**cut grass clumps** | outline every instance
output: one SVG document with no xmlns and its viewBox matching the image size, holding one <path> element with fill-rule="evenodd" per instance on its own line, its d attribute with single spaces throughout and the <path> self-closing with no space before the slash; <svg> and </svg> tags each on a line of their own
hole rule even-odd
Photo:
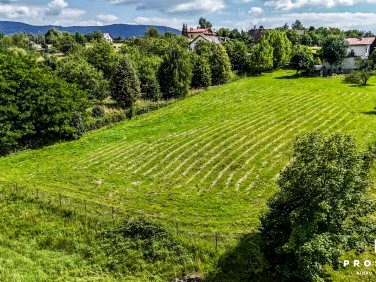
<svg viewBox="0 0 376 282">
<path fill-rule="evenodd" d="M 172 235 L 165 227 L 145 217 L 123 218 L 116 221 L 101 221 L 100 217 L 89 215 L 86 219 L 77 214 L 70 208 L 59 207 L 50 203 L 42 202 L 25 194 L 12 192 L 6 194 L 6 198 L 0 198 L 0 214 L 7 214 L 0 223 L 0 240 L 1 244 L 0 261 L 0 281 L 21 281 L 72 280 L 80 279 L 87 280 L 104 279 L 110 281 L 126 280 L 139 281 L 149 280 L 166 281 L 172 280 L 177 276 L 183 277 L 187 273 L 196 269 L 194 261 L 199 265 L 198 260 L 192 252 L 179 240 Z"/>
</svg>

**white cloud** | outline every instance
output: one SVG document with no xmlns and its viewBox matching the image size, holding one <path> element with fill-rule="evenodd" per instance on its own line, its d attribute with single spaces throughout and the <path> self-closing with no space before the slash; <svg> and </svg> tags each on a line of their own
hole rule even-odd
<svg viewBox="0 0 376 282">
<path fill-rule="evenodd" d="M 185 0 L 158 0 L 160 1 L 152 0 L 107 0 L 111 3 L 117 5 L 132 5 L 136 6 L 137 10 L 155 10 L 167 14 L 201 14 L 222 11 L 226 6 L 224 0 L 195 0 L 191 1 Z M 244 0 L 241 2 L 245 3 Z"/>
<path fill-rule="evenodd" d="M 249 13 L 255 14 L 259 14 L 263 12 L 263 9 L 260 7 L 251 7 L 249 11 Z"/>
<path fill-rule="evenodd" d="M 226 7 L 223 1 L 221 0 L 196 0 L 186 3 L 184 3 L 173 6 L 169 9 L 166 11 L 169 13 L 190 12 L 189 13 L 195 12 L 193 13 L 205 11 L 208 12 L 216 12 L 221 10 L 225 8 Z"/>
<path fill-rule="evenodd" d="M 118 20 L 118 17 L 116 15 L 108 14 L 101 14 L 96 17 L 96 20 L 103 23 L 112 23 Z"/>
<path fill-rule="evenodd" d="M 54 0 L 48 4 L 48 7 L 45 12 L 45 15 L 50 16 L 56 16 L 61 14 L 64 9 L 68 7 L 68 3 L 63 0 Z"/>
<path fill-rule="evenodd" d="M 148 17 L 136 17 L 131 24 L 153 25 L 161 26 L 165 26 L 172 27 L 177 29 L 181 29 L 183 24 L 183 23 L 187 23 L 188 25 L 192 24 L 191 20 L 187 19 L 176 18 Z"/>
<path fill-rule="evenodd" d="M 228 21 L 225 23 L 233 25 L 239 29 L 247 30 L 255 25 L 257 26 L 262 25 L 268 28 L 273 28 L 281 26 L 286 22 L 293 22 L 297 19 L 301 20 L 305 26 L 310 26 L 312 25 L 317 27 L 321 26 L 328 27 L 336 27 L 342 29 L 351 29 L 370 30 L 374 26 L 376 26 L 376 13 L 355 13 L 346 12 L 342 13 L 289 13 L 269 15 L 266 17 L 252 17 L 252 18 L 240 21 Z M 358 20 L 362 18 L 362 22 Z"/>
<path fill-rule="evenodd" d="M 274 7 L 278 10 L 288 10 L 297 9 L 301 8 L 305 6 L 313 6 L 330 8 L 341 5 L 342 6 L 352 6 L 359 3 L 371 3 L 376 4 L 376 0 L 268 0 L 265 2 L 265 6 L 270 6 Z"/>
</svg>

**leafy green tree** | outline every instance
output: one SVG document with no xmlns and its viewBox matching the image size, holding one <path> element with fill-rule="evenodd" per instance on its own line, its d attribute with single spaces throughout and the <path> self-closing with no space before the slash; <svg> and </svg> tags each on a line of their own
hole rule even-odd
<svg viewBox="0 0 376 282">
<path fill-rule="evenodd" d="M 35 57 L 29 54 L 23 54 L 18 52 L 6 50 L 0 50 L 0 101 L 1 105 L 0 110 L 0 153 L 5 154 L 14 149 L 27 146 L 33 146 L 67 138 L 77 137 L 75 128 L 70 124 L 74 113 L 84 113 L 87 107 L 87 103 L 85 93 L 77 89 L 74 84 L 70 84 L 50 74 L 47 68 L 39 68 Z"/>
<path fill-rule="evenodd" d="M 182 34 L 182 36 L 188 37 L 188 29 L 187 24 L 183 23 Z"/>
<path fill-rule="evenodd" d="M 89 32 L 86 36 L 88 42 L 91 42 L 93 40 L 97 42 L 99 42 L 103 41 L 103 35 L 101 31 L 97 30 L 93 32 Z"/>
<path fill-rule="evenodd" d="M 46 43 L 45 38 L 42 32 L 39 32 L 37 36 L 37 44 L 39 44 L 43 47 L 46 47 Z"/>
<path fill-rule="evenodd" d="M 349 45 L 348 43 L 343 37 L 334 35 L 329 35 L 324 42 L 321 50 L 322 54 L 322 59 L 323 59 L 328 62 L 331 66 L 331 68 L 336 65 L 340 65 L 345 58 L 346 58 L 348 54 L 347 50 Z"/>
<path fill-rule="evenodd" d="M 87 91 L 89 99 L 94 99 L 102 101 L 109 96 L 109 85 L 108 81 L 104 79 L 102 72 L 96 69 L 85 60 L 82 58 L 70 57 L 66 60 L 60 60 L 57 65 L 55 73 L 57 74 L 57 76 L 64 79 L 68 82 L 77 84 L 82 91 Z"/>
<path fill-rule="evenodd" d="M 80 45 L 85 46 L 86 42 L 87 44 L 87 40 L 86 36 L 78 32 L 76 32 L 74 36 L 74 39 L 76 43 Z"/>
<path fill-rule="evenodd" d="M 288 62 L 290 58 L 291 52 L 291 43 L 288 38 L 285 32 L 276 30 L 267 30 L 264 35 L 265 39 L 267 39 L 270 45 L 273 49 L 273 68 L 276 68 L 284 66 L 286 62 Z"/>
<path fill-rule="evenodd" d="M 295 45 L 293 48 L 292 53 L 292 57 L 290 62 L 292 67 L 297 70 L 297 74 L 300 71 L 312 72 L 314 68 L 314 59 L 313 55 L 311 51 L 308 46 L 302 45 Z"/>
<path fill-rule="evenodd" d="M 204 56 L 198 56 L 195 63 L 194 63 L 192 71 L 193 76 L 192 77 L 192 82 L 191 86 L 195 88 L 203 87 L 208 88 L 211 84 L 211 71 L 209 62 L 208 57 Z"/>
<path fill-rule="evenodd" d="M 134 105 L 138 98 L 140 94 L 140 82 L 135 69 L 132 64 L 128 58 L 123 56 L 117 66 L 113 77 L 111 83 L 111 95 L 114 100 L 122 107 L 131 109 L 131 116 L 133 116 Z"/>
<path fill-rule="evenodd" d="M 222 37 L 230 37 L 231 31 L 229 28 L 225 28 L 221 27 L 223 28 L 218 29 L 216 33 L 217 36 Z"/>
<path fill-rule="evenodd" d="M 73 48 L 76 43 L 74 36 L 73 36 L 69 33 L 64 31 L 61 34 L 54 43 L 54 45 L 57 49 L 66 54 L 69 50 Z"/>
<path fill-rule="evenodd" d="M 199 22 L 199 27 L 202 28 L 212 28 L 212 23 L 204 18 L 202 17 L 200 17 Z"/>
<path fill-rule="evenodd" d="M 181 48 L 175 44 L 172 43 L 163 59 L 158 71 L 157 76 L 163 96 L 163 98 L 171 98 L 184 96 L 188 94 L 189 88 L 191 81 L 191 65 L 190 65 L 187 51 Z"/>
<path fill-rule="evenodd" d="M 200 56 L 207 56 L 207 57 L 211 56 L 212 52 L 212 51 L 214 48 L 214 43 L 205 40 L 201 40 L 199 41 L 198 41 L 195 47 L 195 53 Z"/>
<path fill-rule="evenodd" d="M 228 41 L 223 44 L 229 57 L 231 64 L 233 70 L 249 70 L 250 66 L 249 67 L 248 49 L 246 45 L 243 41 L 236 40 L 234 41 Z"/>
<path fill-rule="evenodd" d="M 297 19 L 291 26 L 291 29 L 296 30 L 303 30 L 305 29 L 303 25 L 300 20 Z"/>
<path fill-rule="evenodd" d="M 251 56 L 252 67 L 255 72 L 260 73 L 264 71 L 271 70 L 273 67 L 273 49 L 266 38 L 262 38 L 261 39 L 258 44 L 257 44 L 253 50 L 252 57 Z"/>
<path fill-rule="evenodd" d="M 92 41 L 91 44 L 92 46 L 85 49 L 84 55 L 87 61 L 92 65 L 98 70 L 101 71 L 106 79 L 111 79 L 116 67 L 119 60 L 119 57 L 114 49 L 112 45 L 102 40 L 98 41 Z"/>
<path fill-rule="evenodd" d="M 149 28 L 148 28 L 145 33 L 145 36 L 148 37 L 157 38 L 161 37 L 161 35 L 157 29 L 157 28 L 153 26 Z"/>
<path fill-rule="evenodd" d="M 56 28 L 50 28 L 45 35 L 45 40 L 47 44 L 54 44 L 59 36 L 61 35 L 61 32 Z"/>
<path fill-rule="evenodd" d="M 366 193 L 371 183 L 371 170 L 375 155 L 374 150 L 359 151 L 352 136 L 337 133 L 330 136 L 324 136 L 318 133 L 309 133 L 298 139 L 294 145 L 293 161 L 282 171 L 278 181 L 279 189 L 268 201 L 269 210 L 260 218 L 261 224 L 260 228 L 263 245 L 263 251 L 272 268 L 281 274 L 290 281 L 295 279 L 314 281 L 324 281 L 324 265 L 329 265 L 336 269 L 341 265 L 339 259 L 347 250 L 354 249 L 358 252 L 362 252 L 366 250 L 368 244 L 375 240 L 370 236 L 375 229 L 375 223 L 368 216 L 374 212 L 375 206 L 371 199 L 366 197 Z"/>
<path fill-rule="evenodd" d="M 224 47 L 220 44 L 221 45 L 213 45 L 213 49 L 212 53 L 210 57 L 210 63 L 212 78 L 212 83 L 216 85 L 219 84 L 224 84 L 228 82 L 230 80 L 231 76 L 231 65 L 230 60 L 226 51 Z"/>
</svg>

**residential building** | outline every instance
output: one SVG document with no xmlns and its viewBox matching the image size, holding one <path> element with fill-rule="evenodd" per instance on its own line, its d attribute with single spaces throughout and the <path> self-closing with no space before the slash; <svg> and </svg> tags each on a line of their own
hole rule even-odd
<svg viewBox="0 0 376 282">
<path fill-rule="evenodd" d="M 348 38 L 346 39 L 349 44 L 348 52 L 348 56 L 344 60 L 341 65 L 333 66 L 332 73 L 348 73 L 359 68 L 356 63 L 357 58 L 363 59 L 367 59 L 371 55 L 374 50 L 376 46 L 376 38 L 374 37 L 363 38 L 362 36 L 358 38 Z M 331 66 L 328 62 L 323 62 L 327 69 L 331 69 Z"/>
<path fill-rule="evenodd" d="M 113 38 L 110 33 L 103 33 L 103 35 L 102 35 L 104 40 L 109 43 L 113 43 Z"/>
<path fill-rule="evenodd" d="M 188 38 L 192 40 L 196 39 L 197 37 L 201 35 L 202 36 L 206 35 L 207 36 L 214 36 L 215 34 L 212 29 L 208 28 L 202 28 L 204 29 L 199 28 L 195 29 L 191 28 L 188 31 Z"/>
</svg>

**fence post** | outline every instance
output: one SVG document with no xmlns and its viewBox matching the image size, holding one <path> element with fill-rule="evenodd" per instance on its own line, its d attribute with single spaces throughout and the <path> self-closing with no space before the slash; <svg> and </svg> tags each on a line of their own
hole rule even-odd
<svg viewBox="0 0 376 282">
<path fill-rule="evenodd" d="M 218 235 L 216 231 L 215 234 L 215 241 L 216 251 L 217 253 L 218 243 Z"/>
</svg>

